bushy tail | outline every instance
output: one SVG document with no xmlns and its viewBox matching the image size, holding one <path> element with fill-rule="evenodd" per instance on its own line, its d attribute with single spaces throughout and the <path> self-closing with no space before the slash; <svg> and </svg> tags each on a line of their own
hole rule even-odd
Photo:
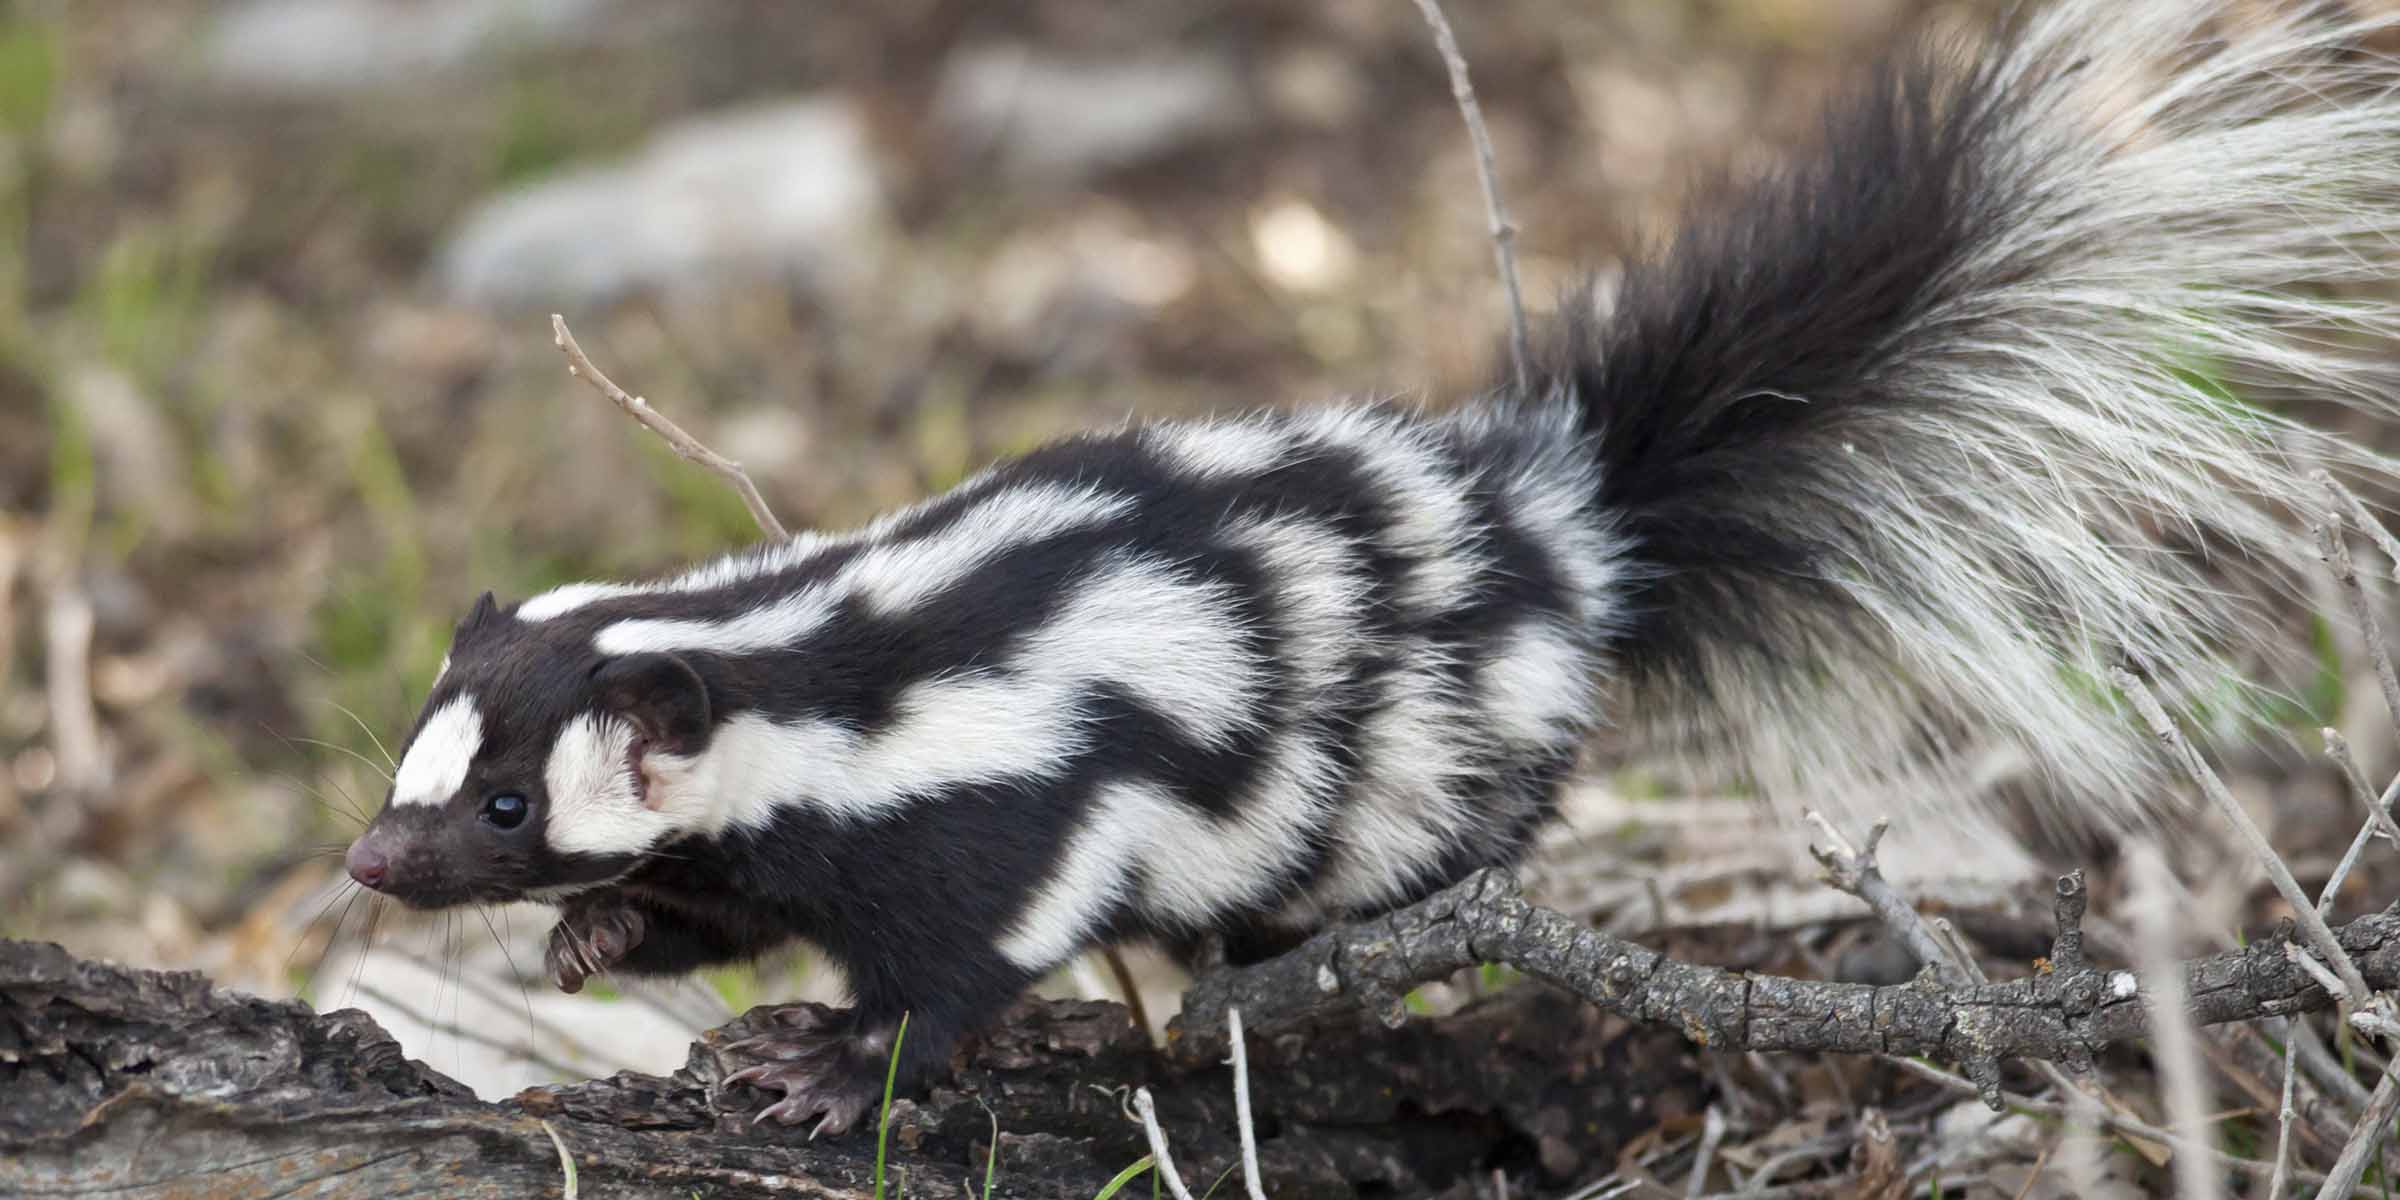
<svg viewBox="0 0 2400 1200">
<path fill-rule="evenodd" d="M 2108 686 L 2108 668 L 2127 661 L 2185 702 L 2226 698 L 2233 663 L 2262 639 L 2258 597 L 2293 593 L 2319 565 L 2299 519 L 2325 509 L 2311 470 L 2387 473 L 2388 463 L 2292 420 L 2293 400 L 2389 410 L 2400 313 L 2388 298 L 2400 215 L 2400 67 L 2368 49 L 2392 25 L 2333 5 L 2196 0 L 2064 0 L 2035 10 L 1984 44 L 1919 48 L 1829 111 L 1820 144 L 1778 173 L 1703 196 L 1688 228 L 1629 269 L 1605 313 L 1568 318 L 1545 357 L 1541 386 L 1574 396 L 1602 456 L 1604 501 L 1630 535 L 1646 584 L 1620 652 L 1619 724 L 1749 775 L 1771 795 L 1891 802 L 1896 792 L 1955 795 L 1965 756 L 1976 746 L 2015 747 L 2081 812 L 2126 817 L 2161 783 L 2157 751 Z"/>
</svg>

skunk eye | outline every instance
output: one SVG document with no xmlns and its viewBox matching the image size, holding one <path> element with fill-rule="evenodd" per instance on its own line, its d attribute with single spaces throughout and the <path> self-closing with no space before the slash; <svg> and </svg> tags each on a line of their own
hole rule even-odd
<svg viewBox="0 0 2400 1200">
<path fill-rule="evenodd" d="M 513 792 L 501 792 L 490 796 L 484 802 L 479 814 L 482 820 L 500 829 L 513 829 L 522 824 L 529 812 L 529 804 L 523 795 Z"/>
</svg>

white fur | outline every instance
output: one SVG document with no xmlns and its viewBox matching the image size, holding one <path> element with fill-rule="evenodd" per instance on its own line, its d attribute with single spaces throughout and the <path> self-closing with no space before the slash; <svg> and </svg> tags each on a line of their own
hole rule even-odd
<svg viewBox="0 0 2400 1200">
<path fill-rule="evenodd" d="M 601 653 L 612 656 L 649 653 L 702 651 L 725 654 L 740 654 L 786 647 L 821 628 L 834 614 L 836 606 L 832 596 L 821 588 L 795 593 L 723 621 L 668 619 L 629 619 L 606 626 L 596 635 L 595 646 Z"/>
<path fill-rule="evenodd" d="M 484 738 L 483 721 L 472 694 L 461 693 L 430 714 L 405 752 L 394 776 L 391 803 L 437 805 L 449 800 L 464 781 Z"/>
<path fill-rule="evenodd" d="M 1763 585 L 1754 602 L 1788 621 L 1774 648 L 1709 647 L 1694 674 L 1624 697 L 1620 718 L 1707 771 L 1740 765 L 1769 798 L 1862 821 L 1904 796 L 1955 805 L 1969 798 L 1974 746 L 1944 746 L 1944 734 L 1964 730 L 2027 759 L 2083 819 L 2128 820 L 2172 793 L 2173 772 L 2152 738 L 2097 683 L 2130 658 L 2176 703 L 2203 702 L 2220 713 L 2242 697 L 2231 664 L 2270 660 L 2291 640 L 2258 598 L 2309 593 L 2324 570 L 2295 522 L 2324 510 L 2311 467 L 2389 482 L 2394 463 L 2264 409 L 2220 411 L 2184 371 L 2195 364 L 2262 401 L 2288 391 L 2389 416 L 2395 406 L 2388 347 L 2400 339 L 2400 309 L 2389 290 L 2400 227 L 2400 63 L 2371 47 L 2400 24 L 2388 11 L 2346 22 L 2326 6 L 2193 0 L 2062 0 L 1998 44 L 1993 89 L 2006 98 L 1983 171 L 1960 174 L 2012 199 L 1946 274 L 1952 296 L 1886 336 L 1896 355 L 1877 383 L 1916 402 L 1843 432 L 1844 441 L 1794 452 L 1844 456 L 1821 492 L 1755 498 L 1726 483 L 1722 503 L 1759 506 L 1767 524 L 1835 547 L 1822 578 L 1841 602 Z M 2201 530 L 2218 552 L 2205 559 L 2161 538 Z M 1757 393 L 1754 402 L 1808 404 L 1809 397 Z M 2314 284 L 2372 284 L 2328 293 Z"/>
<path fill-rule="evenodd" d="M 1322 917 L 1384 907 L 1404 897 L 1416 873 L 1437 860 L 1454 845 L 1474 842 L 1481 817 L 1465 803 L 1462 793 L 1479 764 L 1467 739 L 1473 731 L 1468 710 L 1447 695 L 1445 685 L 1430 670 L 1412 669 L 1386 678 L 1386 705 L 1369 720 L 1360 735 L 1361 776 L 1352 787 L 1356 795 L 1335 814 L 1332 829 L 1335 851 L 1294 913 L 1306 913 L 1299 923 L 1312 924 Z"/>
<path fill-rule="evenodd" d="M 1384 535 L 1388 547 L 1411 563 L 1400 589 L 1400 602 L 1414 612 L 1437 612 L 1467 601 L 1482 558 L 1476 544 L 1479 528 L 1465 489 L 1449 471 L 1428 425 L 1383 408 L 1330 408 L 1311 414 L 1306 423 L 1312 436 L 1355 453 L 1394 520 Z"/>
<path fill-rule="evenodd" d="M 1055 870 L 1000 940 L 999 949 L 1010 962 L 1029 972 L 1047 971 L 1087 943 L 1107 914 L 1126 898 L 1133 871 L 1164 813 L 1179 805 L 1176 799 L 1155 786 L 1121 781 L 1101 787 L 1088 819 L 1069 841 Z"/>
<path fill-rule="evenodd" d="M 1307 519 L 1283 517 L 1250 521 L 1227 531 L 1225 540 L 1258 556 L 1286 631 L 1280 657 L 1304 694 L 1315 695 L 1340 682 L 1353 660 L 1386 648 L 1365 635 L 1361 618 L 1374 601 L 1374 586 L 1361 559 L 1361 547 L 1331 528 Z"/>
<path fill-rule="evenodd" d="M 1151 918 L 1168 926 L 1199 930 L 1229 910 L 1265 900 L 1277 880 L 1288 876 L 1308 849 L 1308 835 L 1326 822 L 1337 770 L 1323 748 L 1290 737 L 1278 741 L 1261 763 L 1262 784 L 1226 820 L 1210 816 L 1153 781 L 1118 781 L 1100 787 L 1084 823 L 1074 832 L 1058 866 L 1011 925 L 999 945 L 1011 962 L 1029 971 L 1049 970 L 1090 940 L 1100 923 L 1120 903 L 1131 901 Z M 1136 892 L 1133 868 L 1148 867 Z"/>
<path fill-rule="evenodd" d="M 1501 737 L 1524 748 L 1545 748 L 1578 738 L 1589 725 L 1597 705 L 1593 660 L 1568 632 L 1547 621 L 1533 620 L 1519 623 L 1502 639 L 1498 652 L 1478 666 L 1478 691 Z"/>
<path fill-rule="evenodd" d="M 1090 734 L 1083 711 L 1063 689 L 987 675 L 963 675 L 927 680 L 901 693 L 890 725 L 864 736 L 822 720 L 783 722 L 755 713 L 740 713 L 719 723 L 708 746 L 660 792 L 677 812 L 681 830 L 715 833 L 729 826 L 762 827 L 782 808 L 797 805 L 850 821 L 882 818 L 956 786 L 1019 780 L 1035 782 L 1087 746 Z"/>
<path fill-rule="evenodd" d="M 647 589 L 635 584 L 596 582 L 578 582 L 564 585 L 532 597 L 518 606 L 515 615 L 518 620 L 529 623 L 546 621 L 599 601 L 643 593 Z"/>
<path fill-rule="evenodd" d="M 1163 424 L 1143 430 L 1144 442 L 1169 463 L 1200 479 L 1255 476 L 1274 469 L 1296 458 L 1301 450 L 1290 428 L 1267 417 L 1206 422 Z"/>
<path fill-rule="evenodd" d="M 670 817 L 643 806 L 627 757 L 635 732 L 627 722 L 603 714 L 587 713 L 568 721 L 551 747 L 543 772 L 549 807 L 544 826 L 546 842 L 559 853 L 631 853 L 646 849 L 671 830 Z"/>
<path fill-rule="evenodd" d="M 862 597 L 874 611 L 902 613 L 950 587 L 1013 547 L 1104 523 L 1130 510 L 1132 499 L 1087 487 L 1042 484 L 1001 489 L 979 501 L 955 520 L 927 536 L 885 543 L 862 553 L 841 571 L 837 587 Z"/>
<path fill-rule="evenodd" d="M 1258 669 L 1237 640 L 1241 632 L 1229 612 L 1230 591 L 1224 584 L 1196 581 L 1162 563 L 1129 559 L 1104 567 L 1076 589 L 1050 620 L 1027 633 L 1024 648 L 1011 665 L 1026 678 L 1062 687 L 1106 680 L 1131 693 L 1205 744 L 1216 745 L 1256 720 L 1260 686 Z"/>
<path fill-rule="evenodd" d="M 685 592 L 707 591 L 796 567 L 826 549 L 850 540 L 847 536 L 813 531 L 801 531 L 780 542 L 771 542 L 703 564 L 671 580 L 658 590 Z"/>
</svg>

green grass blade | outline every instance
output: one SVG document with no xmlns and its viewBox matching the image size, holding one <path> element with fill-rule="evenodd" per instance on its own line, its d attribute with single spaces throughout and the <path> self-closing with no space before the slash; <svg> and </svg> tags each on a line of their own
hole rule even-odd
<svg viewBox="0 0 2400 1200">
<path fill-rule="evenodd" d="M 996 1112 L 985 1105 L 991 1126 L 991 1138 L 987 1151 L 986 1173 L 982 1191 L 982 1200 L 990 1200 L 995 1177 L 997 1156 L 997 1142 L 999 1135 L 999 1125 Z"/>
<path fill-rule="evenodd" d="M 874 1176 L 874 1195 L 877 1200 L 882 1200 L 885 1191 L 886 1159 L 890 1113 L 898 1062 L 908 1023 L 908 1014 L 904 1013 L 899 1024 L 887 1065 L 887 1073 L 878 1126 L 878 1138 Z"/>
<path fill-rule="evenodd" d="M 1094 1200 L 1110 1200 L 1127 1184 L 1144 1172 L 1150 1170 L 1154 1164 L 1153 1156 L 1145 1155 L 1118 1173 L 1094 1198 Z"/>
</svg>

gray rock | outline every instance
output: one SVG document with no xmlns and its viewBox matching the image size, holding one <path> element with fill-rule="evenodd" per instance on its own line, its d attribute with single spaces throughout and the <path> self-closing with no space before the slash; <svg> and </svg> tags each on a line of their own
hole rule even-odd
<svg viewBox="0 0 2400 1200">
<path fill-rule="evenodd" d="M 1239 74 L 1225 58 L 1195 51 L 1103 60 L 1070 59 L 1016 43 L 964 48 L 946 62 L 934 105 L 934 120 L 960 146 L 991 147 L 1000 166 L 1018 179 L 1069 184 L 1101 170 L 1134 164 L 1237 130 L 1249 122 L 1252 113 Z"/>
<path fill-rule="evenodd" d="M 229 85 L 267 91 L 332 92 L 380 85 L 450 69 L 487 53 L 572 40 L 613 0 L 245 0 L 226 11 L 203 37 L 202 60 L 209 75 Z"/>
<path fill-rule="evenodd" d="M 817 97 L 712 114 L 671 127 L 626 162 L 581 168 L 499 195 L 472 212 L 445 242 L 434 271 L 439 288 L 453 299 L 495 307 L 556 306 L 602 301 L 636 290 L 702 291 L 743 280 L 798 278 L 853 269 L 867 263 L 883 196 L 861 116 L 845 101 Z"/>
</svg>

